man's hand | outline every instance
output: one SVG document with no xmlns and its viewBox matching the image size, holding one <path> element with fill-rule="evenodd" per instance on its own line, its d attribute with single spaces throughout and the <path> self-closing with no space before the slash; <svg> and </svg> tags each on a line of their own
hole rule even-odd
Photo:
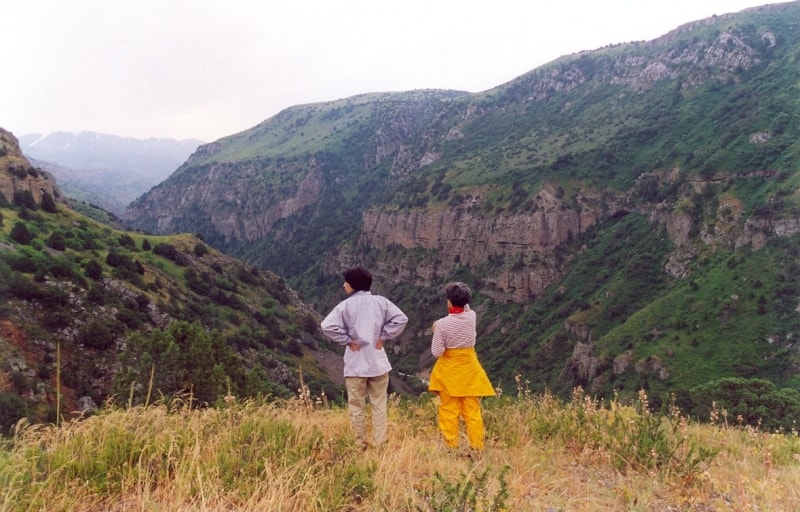
<svg viewBox="0 0 800 512">
<path fill-rule="evenodd" d="M 383 347 L 384 342 L 382 339 L 378 339 L 375 345 L 376 349 L 381 350 Z"/>
<path fill-rule="evenodd" d="M 348 346 L 351 350 L 355 352 L 360 351 L 361 347 L 358 343 L 354 342 L 351 341 L 348 345 Z"/>
</svg>

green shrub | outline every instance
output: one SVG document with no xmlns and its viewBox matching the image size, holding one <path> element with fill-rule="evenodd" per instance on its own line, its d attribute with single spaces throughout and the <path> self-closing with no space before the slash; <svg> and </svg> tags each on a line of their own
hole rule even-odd
<svg viewBox="0 0 800 512">
<path fill-rule="evenodd" d="M 510 470 L 510 466 L 505 466 L 498 475 L 499 487 L 498 492 L 492 496 L 488 489 L 490 468 L 486 468 L 482 473 L 462 474 L 459 480 L 451 481 L 437 471 L 421 490 L 422 501 L 426 507 L 415 506 L 418 512 L 459 512 L 463 511 L 498 512 L 506 510 L 506 501 L 510 495 L 505 477 Z"/>
<path fill-rule="evenodd" d="M 8 253 L 3 255 L 5 261 L 11 270 L 24 273 L 34 273 L 38 268 L 37 261 L 29 255 L 24 254 L 20 251 L 19 253 Z"/>
<path fill-rule="evenodd" d="M 28 245 L 33 240 L 34 236 L 29 230 L 26 224 L 22 222 L 17 221 L 12 228 L 10 235 L 11 239 L 22 245 Z"/>
<path fill-rule="evenodd" d="M 31 383 L 25 374 L 19 371 L 11 371 L 11 379 L 15 392 L 21 395 L 24 395 L 32 390 Z"/>
<path fill-rule="evenodd" d="M 106 263 L 113 268 L 112 274 L 119 279 L 129 281 L 143 288 L 144 283 L 141 277 L 145 271 L 144 267 L 140 262 L 133 260 L 130 256 L 112 251 L 106 256 Z"/>
<path fill-rule="evenodd" d="M 57 208 L 56 203 L 52 195 L 48 192 L 44 192 L 41 199 L 41 204 L 42 210 L 48 213 L 57 213 Z"/>
<path fill-rule="evenodd" d="M 722 413 L 725 422 L 758 427 L 770 431 L 778 431 L 789 432 L 797 428 L 795 424 L 800 415 L 800 392 L 794 389 L 786 388 L 780 389 L 773 383 L 764 379 L 749 379 L 734 377 L 720 379 L 691 389 L 690 394 L 693 404 L 693 411 L 699 418 L 709 418 Z"/>
<path fill-rule="evenodd" d="M 121 308 L 116 312 L 115 318 L 126 327 L 131 330 L 134 330 L 138 328 L 143 324 L 143 320 L 138 312 L 133 311 L 127 308 Z"/>
<path fill-rule="evenodd" d="M 95 319 L 86 325 L 80 330 L 77 338 L 78 342 L 87 347 L 99 350 L 104 350 L 110 348 L 114 342 L 114 330 L 108 322 L 100 319 Z"/>
<path fill-rule="evenodd" d="M 4 295 L 8 292 L 9 280 L 12 273 L 11 269 L 5 260 L 0 258 L 0 296 Z"/>
<path fill-rule="evenodd" d="M 55 250 L 62 251 L 66 250 L 66 242 L 64 236 L 58 232 L 53 232 L 48 238 L 45 243 L 49 247 Z"/>
<path fill-rule="evenodd" d="M 18 214 L 18 218 L 25 221 L 31 221 L 37 223 L 41 223 L 45 220 L 39 214 L 34 211 L 34 209 L 22 208 Z"/>
<path fill-rule="evenodd" d="M 45 286 L 39 290 L 40 292 L 37 299 L 41 301 L 44 307 L 50 310 L 53 308 L 69 307 L 70 297 L 69 292 L 57 286 Z"/>
<path fill-rule="evenodd" d="M 209 253 L 208 247 L 201 243 L 197 243 L 194 248 L 194 252 L 195 256 L 200 257 L 202 257 Z"/>
<path fill-rule="evenodd" d="M 134 332 L 128 337 L 126 350 L 120 355 L 124 370 L 118 375 L 117 382 L 120 394 L 128 395 L 132 382 L 143 384 L 150 382 L 152 370 L 152 395 L 148 396 L 146 388 L 135 390 L 131 398 L 137 403 L 144 403 L 150 397 L 160 394 L 170 396 L 190 391 L 198 404 L 212 404 L 230 389 L 235 395 L 244 381 L 243 364 L 218 331 L 210 331 L 200 324 L 181 321 L 171 324 L 164 330 L 157 329 L 149 333 Z"/>
<path fill-rule="evenodd" d="M 22 300 L 30 301 L 41 297 L 41 292 L 38 287 L 23 275 L 18 272 L 13 272 L 8 281 L 8 291 L 14 296 Z"/>
<path fill-rule="evenodd" d="M 49 273 L 55 278 L 60 279 L 70 280 L 80 287 L 85 287 L 86 281 L 75 264 L 67 259 L 59 258 L 58 259 L 52 260 L 48 268 Z"/>
<path fill-rule="evenodd" d="M 208 296 L 213 290 L 210 279 L 206 275 L 202 275 L 190 267 L 184 272 L 184 276 L 186 283 L 190 290 L 191 290 L 199 295 Z"/>
<path fill-rule="evenodd" d="M 38 206 L 30 190 L 24 190 L 20 191 L 14 191 L 13 201 L 14 205 L 22 208 L 26 208 L 31 210 L 35 210 Z"/>
<path fill-rule="evenodd" d="M 95 283 L 93 283 L 89 288 L 87 295 L 87 300 L 95 304 L 102 305 L 106 303 L 107 293 L 104 287 Z"/>
<path fill-rule="evenodd" d="M 125 233 L 120 236 L 118 240 L 119 246 L 128 249 L 132 249 L 130 250 L 136 249 L 136 244 L 132 237 L 126 233 Z"/>
<path fill-rule="evenodd" d="M 6 435 L 9 434 L 12 428 L 19 420 L 28 416 L 26 402 L 18 395 L 14 393 L 0 392 L 0 434 Z"/>
<path fill-rule="evenodd" d="M 113 252 L 109 252 L 106 258 L 106 264 L 112 267 L 123 267 L 131 271 L 136 271 L 135 266 L 132 259 L 127 255 L 112 251 Z"/>
<path fill-rule="evenodd" d="M 85 276 L 91 279 L 96 280 L 100 280 L 102 277 L 102 271 L 103 273 L 102 265 L 98 262 L 93 259 L 88 261 L 85 267 L 84 272 Z"/>
<path fill-rule="evenodd" d="M 72 323 L 73 316 L 71 312 L 65 309 L 56 309 L 48 312 L 49 313 L 42 318 L 42 326 L 48 329 L 53 330 L 63 329 Z"/>
<path fill-rule="evenodd" d="M 173 261 L 179 265 L 184 266 L 188 263 L 185 256 L 176 249 L 173 245 L 165 243 L 158 243 L 153 247 L 152 251 L 153 253 L 164 257 L 169 259 Z"/>
</svg>

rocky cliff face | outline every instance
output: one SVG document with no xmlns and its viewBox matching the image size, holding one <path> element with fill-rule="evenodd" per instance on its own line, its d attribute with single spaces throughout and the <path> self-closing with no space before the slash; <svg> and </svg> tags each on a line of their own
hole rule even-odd
<svg viewBox="0 0 800 512">
<path fill-rule="evenodd" d="M 223 196 L 215 199 L 227 203 L 238 203 L 241 209 L 210 209 L 207 213 L 211 222 L 219 233 L 228 239 L 252 241 L 265 237 L 279 220 L 292 216 L 303 208 L 316 202 L 324 185 L 324 180 L 316 162 L 312 158 L 307 167 L 307 173 L 292 193 L 270 204 L 263 204 L 252 194 L 253 188 L 250 182 L 245 180 L 235 182 L 232 187 L 224 191 Z M 229 164 L 218 164 L 211 167 L 206 183 L 188 186 L 184 199 L 187 204 L 193 201 L 198 205 L 207 204 L 205 200 L 209 193 L 215 193 L 208 188 L 219 179 L 224 179 L 223 175 L 232 171 Z M 170 224 L 165 217 L 162 221 Z"/>
<path fill-rule="evenodd" d="M 491 274 L 481 276 L 489 286 L 486 292 L 497 299 L 521 302 L 540 295 L 546 288 L 559 280 L 567 263 L 556 258 L 554 249 L 591 228 L 605 216 L 627 213 L 625 197 L 580 195 L 565 201 L 552 187 L 543 187 L 535 197 L 535 212 L 489 215 L 482 213 L 480 197 L 467 207 L 453 209 L 397 211 L 374 209 L 364 212 L 359 243 L 371 249 L 386 249 L 394 246 L 409 250 L 425 250 L 422 254 L 418 252 L 377 264 L 385 276 L 396 282 L 410 281 L 425 286 L 442 279 L 462 265 L 477 269 L 488 262 L 500 263 Z M 773 238 L 790 237 L 800 233 L 800 218 L 793 216 L 774 216 L 761 212 L 746 216 L 742 199 L 731 193 L 720 198 L 715 211 L 699 216 L 689 210 L 702 210 L 705 206 L 669 203 L 637 203 L 632 209 L 647 216 L 655 229 L 662 225 L 674 248 L 664 268 L 665 272 L 677 278 L 687 277 L 690 264 L 705 247 L 736 249 L 747 247 L 758 250 Z M 776 178 L 776 172 L 760 171 L 693 180 L 685 186 L 692 192 L 700 194 L 708 187 L 747 179 L 768 180 Z M 326 267 L 333 272 L 354 258 L 347 249 L 332 259 Z M 667 183 L 675 177 L 661 175 L 659 179 Z"/>
<path fill-rule="evenodd" d="M 187 176 L 180 196 L 176 202 L 173 189 L 156 187 L 145 198 L 127 208 L 124 219 L 136 219 L 137 228 L 156 233 L 169 233 L 183 230 L 196 231 L 197 216 L 201 217 L 210 229 L 226 240 L 241 240 L 252 241 L 261 239 L 268 235 L 277 221 L 293 215 L 305 207 L 317 202 L 325 185 L 325 181 L 316 159 L 312 158 L 295 177 L 300 183 L 283 187 L 278 196 L 271 186 L 265 186 L 258 176 L 259 168 L 258 163 L 215 163 L 210 165 L 207 174 Z M 202 153 L 208 150 L 204 145 L 198 151 Z"/>
<path fill-rule="evenodd" d="M 692 88 L 714 77 L 728 77 L 740 72 L 748 70 L 761 63 L 754 46 L 753 38 L 745 38 L 740 30 L 727 27 L 717 33 L 715 37 L 704 40 L 697 39 L 690 44 L 681 44 L 688 35 L 709 26 L 721 26 L 738 15 L 727 14 L 685 24 L 659 38 L 641 44 L 660 52 L 656 57 L 647 57 L 620 52 L 614 57 L 609 56 L 593 61 L 588 57 L 594 52 L 583 52 L 553 66 L 545 67 L 525 75 L 515 81 L 515 86 L 528 89 L 528 100 L 545 100 L 555 92 L 568 92 L 593 82 L 628 86 L 639 92 L 649 89 L 666 80 L 681 79 L 684 88 Z M 759 45 L 769 48 L 776 47 L 776 36 L 767 27 L 760 27 L 755 35 Z M 754 12 L 765 8 L 756 8 L 749 11 Z"/>
<path fill-rule="evenodd" d="M 51 174 L 32 167 L 21 151 L 18 140 L 12 133 L 0 127 L 0 155 L 6 158 L 0 158 L 0 192 L 8 201 L 12 201 L 15 195 L 20 192 L 29 191 L 37 204 L 41 203 L 42 197 L 45 193 L 49 193 L 53 198 L 58 198 L 60 194 L 55 180 Z"/>
<path fill-rule="evenodd" d="M 781 214 L 773 215 L 769 208 L 747 213 L 742 199 L 729 191 L 718 198 L 715 210 L 707 212 L 702 220 L 690 212 L 705 205 L 695 204 L 687 197 L 681 205 L 668 202 L 642 206 L 652 223 L 664 226 L 674 248 L 665 268 L 666 272 L 675 277 L 682 278 L 688 275 L 688 266 L 702 248 L 711 246 L 735 250 L 747 247 L 758 250 L 764 247 L 770 239 L 792 237 L 800 232 L 800 218 L 780 208 Z M 733 184 L 741 180 L 758 180 L 763 182 L 778 179 L 778 173 L 773 171 L 756 171 L 693 180 L 689 185 L 695 194 L 701 194 L 708 188 L 716 185 Z"/>
<path fill-rule="evenodd" d="M 709 248 L 733 251 L 744 248 L 756 250 L 762 249 L 769 241 L 778 238 L 791 238 L 800 233 L 800 218 L 785 209 L 775 208 L 781 214 L 775 215 L 768 209 L 747 213 L 742 198 L 729 191 L 718 198 L 715 208 L 699 218 L 696 211 L 707 205 L 693 205 L 687 196 L 680 205 L 668 202 L 641 205 L 640 209 L 654 226 L 663 226 L 673 248 L 664 267 L 665 273 L 680 279 L 690 277 L 692 263 Z M 630 350 L 614 356 L 611 373 L 602 374 L 603 359 L 594 350 L 598 336 L 587 326 L 576 321 L 567 320 L 563 327 L 577 340 L 570 358 L 564 366 L 563 374 L 573 376 L 576 381 L 587 383 L 589 391 L 596 392 L 604 386 L 612 375 L 618 376 L 632 370 L 641 378 L 653 378 L 666 382 L 670 377 L 670 363 L 659 357 L 649 356 L 637 359 Z M 765 183 L 779 178 L 778 173 L 771 171 L 758 171 L 696 179 L 687 184 L 697 200 L 710 186 L 733 185 L 740 180 L 753 180 Z M 789 350 L 795 350 L 793 343 L 786 343 Z M 662 175 L 660 179 L 670 181 L 671 177 Z M 667 351 L 667 359 L 673 354 Z"/>
<path fill-rule="evenodd" d="M 460 265 L 476 268 L 491 261 L 505 262 L 499 272 L 481 277 L 494 288 L 493 294 L 500 298 L 522 301 L 539 294 L 561 276 L 560 265 L 552 256 L 555 248 L 592 227 L 612 205 L 580 195 L 575 198 L 575 204 L 571 207 L 559 197 L 554 189 L 545 186 L 535 197 L 535 211 L 530 213 L 486 215 L 481 212 L 479 198 L 471 207 L 443 210 L 390 211 L 374 209 L 364 212 L 360 243 L 371 248 L 382 249 L 397 246 L 407 249 L 426 249 L 438 255 L 426 265 L 426 259 L 402 262 L 392 261 L 392 266 L 397 267 L 390 275 L 399 280 L 410 278 L 423 282 L 430 282 L 447 275 Z"/>
</svg>

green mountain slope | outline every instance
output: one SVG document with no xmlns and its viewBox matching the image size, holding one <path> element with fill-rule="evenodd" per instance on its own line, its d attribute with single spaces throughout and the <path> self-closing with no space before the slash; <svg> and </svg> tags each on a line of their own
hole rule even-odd
<svg viewBox="0 0 800 512">
<path fill-rule="evenodd" d="M 120 404 L 138 404 L 179 395 L 198 404 L 212 404 L 226 395 L 292 397 L 302 383 L 337 400 L 340 392 L 313 356 L 321 351 L 317 315 L 302 303 L 282 278 L 222 254 L 192 235 L 150 236 L 118 230 L 96 221 L 53 199 L 60 195 L 42 171 L 35 169 L 23 158 L 14 136 L 0 129 L 0 383 L 0 436 L 22 417 L 35 421 L 53 421 L 90 412 L 110 399 Z"/>
<path fill-rule="evenodd" d="M 798 288 L 794 284 L 798 239 L 798 165 L 800 161 L 800 2 L 788 2 L 689 23 L 653 41 L 623 44 L 566 56 L 481 94 L 435 91 L 366 95 L 333 102 L 293 107 L 251 129 L 202 147 L 170 178 L 129 206 L 124 218 L 129 225 L 150 233 L 197 232 L 212 246 L 283 276 L 320 312 L 334 305 L 341 268 L 359 261 L 375 270 L 378 290 L 393 297 L 410 313 L 412 327 L 393 357 L 403 373 L 424 376 L 432 361 L 426 353 L 430 322 L 442 314 L 440 287 L 450 279 L 464 279 L 476 288 L 480 316 L 479 349 L 494 381 L 509 384 L 520 374 L 535 389 L 548 388 L 564 396 L 577 384 L 599 394 L 635 394 L 639 387 L 688 396 L 691 387 L 722 377 L 764 377 L 781 386 L 797 387 Z"/>
</svg>

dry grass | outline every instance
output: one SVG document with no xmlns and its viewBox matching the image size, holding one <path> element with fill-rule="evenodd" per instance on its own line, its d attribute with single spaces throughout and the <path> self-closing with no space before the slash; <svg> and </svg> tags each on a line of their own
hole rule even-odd
<svg viewBox="0 0 800 512">
<path fill-rule="evenodd" d="M 125 409 L 107 408 L 95 416 L 56 427 L 20 424 L 14 436 L 0 450 L 0 511 L 357 511 L 587 511 L 610 510 L 643 511 L 794 511 L 800 502 L 800 441 L 797 434 L 770 434 L 751 429 L 690 423 L 676 412 L 655 421 L 644 409 L 597 403 L 578 392 L 567 404 L 542 395 L 486 400 L 487 450 L 477 456 L 444 448 L 436 428 L 436 405 L 426 397 L 407 401 L 394 398 L 390 406 L 390 436 L 386 447 L 361 451 L 351 437 L 347 412 L 302 398 L 284 403 L 232 402 L 223 409 L 194 410 L 178 404 Z M 645 443 L 649 452 L 635 449 Z"/>
</svg>

